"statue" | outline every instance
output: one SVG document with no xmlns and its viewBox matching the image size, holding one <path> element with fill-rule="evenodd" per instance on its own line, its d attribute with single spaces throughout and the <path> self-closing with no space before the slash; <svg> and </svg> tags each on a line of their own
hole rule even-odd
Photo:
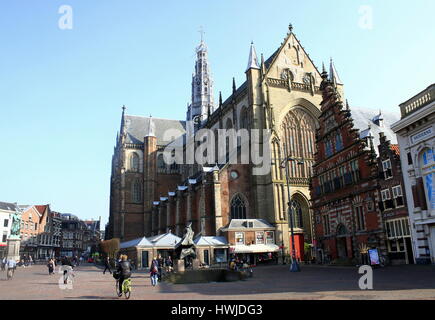
<svg viewBox="0 0 435 320">
<path fill-rule="evenodd" d="M 11 217 L 12 221 L 10 238 L 19 239 L 20 239 L 20 234 L 21 218 L 21 214 L 17 211 L 13 213 L 12 212 Z"/>
<path fill-rule="evenodd" d="M 193 239 L 194 233 L 191 226 L 192 224 L 191 222 L 186 226 L 185 233 L 182 239 L 177 245 L 175 249 L 176 252 L 180 260 L 184 260 L 185 262 L 185 266 L 188 267 L 192 265 L 192 260 L 196 258 L 196 253 L 195 251 Z"/>
</svg>

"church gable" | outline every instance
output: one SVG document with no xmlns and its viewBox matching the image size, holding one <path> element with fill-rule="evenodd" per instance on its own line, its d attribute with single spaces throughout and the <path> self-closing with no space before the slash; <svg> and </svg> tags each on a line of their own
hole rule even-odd
<svg viewBox="0 0 435 320">
<path fill-rule="evenodd" d="M 291 28 L 290 31 L 279 49 L 266 61 L 266 65 L 268 68 L 266 77 L 278 79 L 286 79 L 289 77 L 294 82 L 308 84 L 312 76 L 315 85 L 319 86 L 321 82 L 321 75 L 296 37 L 291 31 Z"/>
</svg>

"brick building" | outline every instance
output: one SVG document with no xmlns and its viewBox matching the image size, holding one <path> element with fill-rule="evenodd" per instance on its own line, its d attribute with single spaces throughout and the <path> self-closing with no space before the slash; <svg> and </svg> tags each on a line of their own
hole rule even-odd
<svg viewBox="0 0 435 320">
<path fill-rule="evenodd" d="M 62 232 L 60 256 L 74 257 L 75 256 L 80 257 L 84 253 L 86 249 L 86 245 L 84 240 L 84 236 L 87 230 L 87 225 L 76 216 L 71 214 L 61 214 Z"/>
<path fill-rule="evenodd" d="M 393 264 L 405 263 L 410 264 L 414 263 L 411 235 L 408 212 L 404 190 L 404 184 L 400 159 L 400 152 L 398 144 L 391 144 L 384 133 L 380 132 L 380 143 L 378 146 L 379 154 L 378 158 L 379 178 L 379 207 L 383 217 L 384 227 L 386 231 L 386 243 L 389 261 Z"/>
<path fill-rule="evenodd" d="M 315 220 L 316 244 L 320 260 L 324 260 L 325 256 L 329 260 L 341 259 L 349 261 L 361 261 L 361 253 L 365 253 L 365 248 L 376 248 L 385 255 L 385 246 L 382 217 L 378 209 L 378 197 L 377 186 L 378 174 L 375 151 L 372 138 L 366 140 L 360 139 L 359 130 L 354 127 L 348 104 L 344 108 L 341 96 L 334 82 L 329 80 L 327 73 L 324 68 L 322 75 L 323 80 L 320 88 L 322 92 L 321 113 L 319 120 L 319 127 L 316 133 L 317 152 L 315 156 L 315 163 L 313 170 L 311 197 Z"/>
</svg>

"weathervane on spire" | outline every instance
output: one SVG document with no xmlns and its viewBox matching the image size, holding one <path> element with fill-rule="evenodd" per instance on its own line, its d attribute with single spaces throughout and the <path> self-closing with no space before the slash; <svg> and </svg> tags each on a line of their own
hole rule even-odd
<svg viewBox="0 0 435 320">
<path fill-rule="evenodd" d="M 288 27 L 290 32 L 292 32 L 293 28 L 293 25 L 290 23 Z"/>
<path fill-rule="evenodd" d="M 203 42 L 204 35 L 205 33 L 203 27 L 204 26 L 200 26 L 199 32 L 201 35 L 201 42 Z"/>
</svg>

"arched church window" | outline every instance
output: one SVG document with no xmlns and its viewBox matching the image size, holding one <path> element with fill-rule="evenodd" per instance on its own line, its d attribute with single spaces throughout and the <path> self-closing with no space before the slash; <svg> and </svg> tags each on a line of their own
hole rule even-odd
<svg viewBox="0 0 435 320">
<path fill-rule="evenodd" d="M 426 198 L 428 203 L 428 207 L 431 211 L 435 210 L 435 154 L 434 150 L 430 148 L 425 148 L 420 154 L 420 163 L 422 176 L 425 190 L 426 194 Z"/>
<path fill-rule="evenodd" d="M 231 201 L 231 219 L 246 219 L 247 217 L 246 211 L 247 213 L 245 201 L 243 199 L 238 193 Z"/>
<path fill-rule="evenodd" d="M 247 129 L 248 129 L 249 118 L 248 113 L 248 109 L 245 107 L 243 107 L 240 113 L 240 128 Z"/>
<path fill-rule="evenodd" d="M 295 200 L 292 200 L 291 204 L 291 208 L 293 215 L 294 227 L 297 228 L 303 228 L 303 221 L 302 210 L 301 206 L 299 202 Z M 290 223 L 290 218 L 292 217 L 289 217 L 289 221 Z"/>
<path fill-rule="evenodd" d="M 141 184 L 139 180 L 140 179 L 135 179 L 132 184 L 132 202 L 136 203 L 140 203 L 141 201 Z"/>
<path fill-rule="evenodd" d="M 131 170 L 136 172 L 139 171 L 139 157 L 137 153 L 132 153 L 130 157 L 130 168 Z"/>
</svg>

